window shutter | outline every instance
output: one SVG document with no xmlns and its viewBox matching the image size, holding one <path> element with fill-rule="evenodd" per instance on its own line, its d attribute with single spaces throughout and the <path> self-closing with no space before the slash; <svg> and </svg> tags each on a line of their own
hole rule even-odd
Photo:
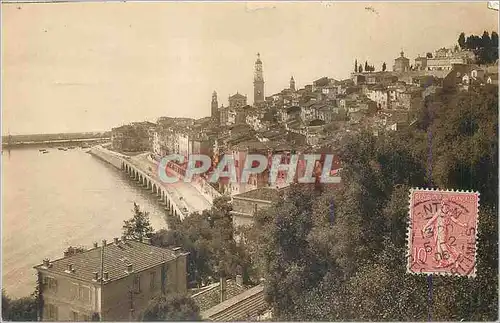
<svg viewBox="0 0 500 323">
<path fill-rule="evenodd" d="M 150 290 L 153 291 L 154 291 L 155 287 L 155 272 L 152 272 L 150 275 Z"/>
<path fill-rule="evenodd" d="M 58 281 L 54 279 L 54 287 L 55 285 L 54 289 L 56 293 L 58 290 Z"/>
<path fill-rule="evenodd" d="M 90 288 L 85 286 L 83 286 L 82 289 L 82 300 L 86 303 L 90 303 Z"/>
<path fill-rule="evenodd" d="M 78 298 L 78 284 L 74 283 L 72 283 L 70 287 L 70 289 L 71 299 L 74 300 Z"/>
</svg>

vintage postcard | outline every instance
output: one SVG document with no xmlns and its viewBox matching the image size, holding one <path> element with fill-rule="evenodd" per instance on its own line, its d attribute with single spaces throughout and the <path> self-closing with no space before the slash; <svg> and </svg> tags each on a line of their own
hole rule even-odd
<svg viewBox="0 0 500 323">
<path fill-rule="evenodd" d="M 498 1 L 467 2 L 231 1 L 139 1 L 5 0 L 1 2 L 2 113 L 1 196 L 2 321 L 497 321 L 498 315 Z"/>
</svg>

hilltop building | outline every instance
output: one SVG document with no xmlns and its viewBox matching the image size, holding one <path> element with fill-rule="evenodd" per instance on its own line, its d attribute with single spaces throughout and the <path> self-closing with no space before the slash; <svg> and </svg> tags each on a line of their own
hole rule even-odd
<svg viewBox="0 0 500 323">
<path fill-rule="evenodd" d="M 235 109 L 243 107 L 247 105 L 247 96 L 242 95 L 237 92 L 237 93 L 229 97 L 228 102 L 229 100 L 229 108 L 231 109 Z"/>
<path fill-rule="evenodd" d="M 436 70 L 442 70 L 449 71 L 453 69 L 457 65 L 464 65 L 471 64 L 475 62 L 475 56 L 472 51 L 464 50 L 460 50 L 457 48 L 441 48 L 436 51 L 434 57 L 427 59 L 427 70 L 433 71 Z"/>
<path fill-rule="evenodd" d="M 393 70 L 395 72 L 406 72 L 410 70 L 409 58 L 404 57 L 404 52 L 402 51 L 401 50 L 400 57 L 396 58 L 394 63 Z"/>
</svg>

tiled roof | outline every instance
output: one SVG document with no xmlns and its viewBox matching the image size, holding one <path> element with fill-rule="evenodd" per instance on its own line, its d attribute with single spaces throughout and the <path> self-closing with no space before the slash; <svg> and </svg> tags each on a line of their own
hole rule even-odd
<svg viewBox="0 0 500 323">
<path fill-rule="evenodd" d="M 231 148 L 237 150 L 241 150 L 248 149 L 252 151 L 253 150 L 266 150 L 267 148 L 264 144 L 257 140 L 253 139 L 252 140 L 244 141 L 238 143 Z"/>
<path fill-rule="evenodd" d="M 114 132 L 123 132 L 128 131 L 132 129 L 132 126 L 130 125 L 123 125 L 118 127 L 112 128 L 113 133 Z"/>
<path fill-rule="evenodd" d="M 295 118 L 287 122 L 288 127 L 291 128 L 299 128 L 303 127 L 303 123 L 301 119 L 299 118 Z"/>
<path fill-rule="evenodd" d="M 276 137 L 271 140 L 273 141 L 266 142 L 268 149 L 269 149 L 274 152 L 287 151 L 291 150 L 292 148 L 290 144 L 283 140 L 285 138 L 276 138 Z"/>
<path fill-rule="evenodd" d="M 104 282 L 114 281 L 129 275 L 127 272 L 127 265 L 132 264 L 133 272 L 140 272 L 169 261 L 176 259 L 176 255 L 174 251 L 168 249 L 157 247 L 141 242 L 130 240 L 123 241 L 119 240 L 118 244 L 110 243 L 104 247 L 103 268 L 103 272 L 108 272 L 109 280 Z M 92 282 L 94 277 L 93 273 L 98 272 L 101 277 L 101 254 L 102 246 L 100 246 L 66 257 L 52 261 L 47 269 L 43 264 L 33 267 L 36 269 L 45 270 L 50 273 L 60 274 L 82 280 Z M 68 264 L 73 264 L 73 272 L 67 272 Z"/>
<path fill-rule="evenodd" d="M 243 132 L 252 130 L 250 126 L 246 124 L 234 124 L 236 125 L 232 125 L 230 128 L 233 133 L 236 132 Z"/>
<path fill-rule="evenodd" d="M 264 285 L 258 285 L 240 294 L 201 313 L 202 319 L 213 321 L 242 321 L 253 320 L 269 308 L 269 306 L 266 302 L 264 296 Z"/>
<path fill-rule="evenodd" d="M 399 57 L 394 60 L 398 61 L 409 61 L 409 59 L 405 57 Z"/>
<path fill-rule="evenodd" d="M 298 106 L 292 106 L 286 109 L 287 113 L 299 112 L 300 111 L 300 107 Z"/>
<path fill-rule="evenodd" d="M 215 306 L 220 303 L 220 283 L 215 283 L 210 286 L 204 290 L 200 292 L 193 295 L 192 297 L 195 302 L 199 307 L 201 312 L 209 309 Z M 233 280 L 226 280 L 226 299 L 229 299 L 244 292 L 247 289 L 243 286 L 239 285 Z"/>
<path fill-rule="evenodd" d="M 266 201 L 272 201 L 277 198 L 279 197 L 280 190 L 270 187 L 264 187 L 256 189 L 250 191 L 238 194 L 233 196 L 233 198 L 237 198 L 237 197 L 253 199 L 261 200 Z"/>
<path fill-rule="evenodd" d="M 241 94 L 237 93 L 235 94 L 231 96 L 230 95 L 230 99 L 243 99 L 247 97 Z"/>
<path fill-rule="evenodd" d="M 318 79 L 313 82 L 315 84 L 313 85 L 320 86 L 324 86 L 328 85 L 329 81 L 328 77 L 323 77 L 319 79 Z"/>
</svg>

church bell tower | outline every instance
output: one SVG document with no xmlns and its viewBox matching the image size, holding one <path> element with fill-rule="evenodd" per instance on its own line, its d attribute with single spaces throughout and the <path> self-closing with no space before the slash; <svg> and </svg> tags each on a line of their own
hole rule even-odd
<svg viewBox="0 0 500 323">
<path fill-rule="evenodd" d="M 260 55 L 258 52 L 257 57 L 257 59 L 255 63 L 254 80 L 254 105 L 257 104 L 264 102 L 264 82 L 262 66 L 262 62 L 260 59 Z"/>
<path fill-rule="evenodd" d="M 212 95 L 211 108 L 211 118 L 216 121 L 219 122 L 219 118 L 218 105 L 217 94 L 215 90 Z"/>
</svg>

